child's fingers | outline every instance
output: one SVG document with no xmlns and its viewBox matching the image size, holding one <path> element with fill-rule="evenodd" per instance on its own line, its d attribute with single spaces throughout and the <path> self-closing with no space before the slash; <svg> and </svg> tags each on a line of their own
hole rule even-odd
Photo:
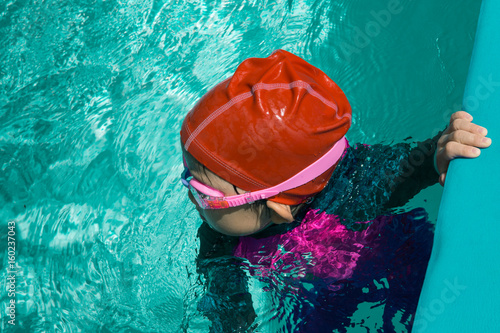
<svg viewBox="0 0 500 333">
<path fill-rule="evenodd" d="M 483 136 L 479 134 L 475 134 L 471 132 L 464 130 L 458 130 L 453 132 L 447 136 L 446 141 L 449 142 L 454 141 L 463 145 L 485 148 L 491 145 L 491 139 Z"/>
<path fill-rule="evenodd" d="M 450 118 L 450 123 L 451 123 L 455 120 L 459 119 L 463 119 L 469 121 L 470 123 L 473 119 L 472 115 L 464 111 L 458 111 L 454 113 L 453 113 Z"/>
<path fill-rule="evenodd" d="M 459 130 L 455 131 L 450 132 L 452 133 L 442 135 L 438 142 L 438 147 L 444 147 L 446 151 L 456 154 L 457 145 L 451 144 L 452 142 L 460 144 L 462 146 L 468 146 L 472 148 L 474 147 L 485 148 L 491 146 L 491 139 L 485 137 L 481 134 L 474 133 L 464 130 Z M 467 147 L 460 147 L 461 151 L 465 150 Z"/>
<path fill-rule="evenodd" d="M 485 148 L 491 145 L 491 139 L 486 138 L 487 130 L 483 127 L 472 123 L 473 117 L 468 113 L 464 111 L 457 111 L 451 115 L 449 125 L 438 140 L 436 159 L 437 166 L 441 173 L 438 181 L 443 185 L 445 181 L 447 169 L 450 161 L 458 157 L 469 158 L 474 158 L 479 156 L 481 152 L 479 148 Z"/>
<path fill-rule="evenodd" d="M 450 141 L 446 144 L 444 153 L 447 160 L 451 160 L 457 158 L 457 157 L 474 158 L 480 155 L 480 149 L 469 145 L 462 144 L 456 141 Z"/>
<path fill-rule="evenodd" d="M 450 123 L 449 128 L 449 132 L 459 131 L 461 130 L 469 132 L 478 134 L 482 136 L 486 136 L 487 132 L 487 129 L 483 127 L 473 123 L 461 118 L 459 118 Z"/>
</svg>

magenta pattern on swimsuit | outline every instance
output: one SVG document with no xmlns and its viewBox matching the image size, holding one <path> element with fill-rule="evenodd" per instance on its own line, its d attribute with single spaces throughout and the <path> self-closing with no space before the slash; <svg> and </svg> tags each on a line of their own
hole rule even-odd
<svg viewBox="0 0 500 333">
<path fill-rule="evenodd" d="M 350 230 L 340 223 L 339 216 L 331 215 L 311 209 L 306 215 L 301 224 L 284 234 L 258 239 L 251 237 L 241 237 L 240 241 L 234 252 L 235 256 L 245 258 L 249 261 L 252 274 L 260 276 L 267 276 L 275 274 L 284 274 L 292 278 L 301 279 L 312 273 L 314 277 L 333 282 L 327 287 L 332 291 L 339 290 L 343 284 L 337 285 L 334 281 L 341 281 L 352 278 L 355 272 L 357 281 L 361 276 L 366 282 L 383 273 L 388 280 L 405 275 L 412 276 L 412 270 L 411 253 L 416 251 L 419 235 L 415 231 L 418 226 L 419 219 L 413 218 L 412 214 L 407 213 L 398 215 L 379 216 L 372 221 L 360 222 L 362 231 Z M 420 232 L 423 240 L 422 250 L 428 251 L 432 244 L 432 239 L 427 232 Z M 426 227 L 424 222 L 420 227 Z"/>
<path fill-rule="evenodd" d="M 339 221 L 338 216 L 330 215 L 311 210 L 306 215 L 302 223 L 292 230 L 285 234 L 263 239 L 258 239 L 247 237 L 242 239 L 235 251 L 235 256 L 247 258 L 260 272 L 256 273 L 264 276 L 272 271 L 276 272 L 292 274 L 298 278 L 304 277 L 307 272 L 313 273 L 315 277 L 324 278 L 342 279 L 351 278 L 361 251 L 365 246 L 365 242 L 373 228 L 365 231 L 357 232 L 348 230 Z M 297 266 L 304 269 L 297 271 Z"/>
</svg>

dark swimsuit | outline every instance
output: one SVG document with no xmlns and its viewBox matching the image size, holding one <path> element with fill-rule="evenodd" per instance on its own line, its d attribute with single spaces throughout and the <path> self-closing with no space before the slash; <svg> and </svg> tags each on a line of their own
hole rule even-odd
<svg viewBox="0 0 500 333">
<path fill-rule="evenodd" d="M 354 322 L 353 314 L 365 305 L 382 311 L 383 324 L 380 328 L 385 332 L 411 328 L 433 241 L 433 227 L 424 208 L 418 208 L 405 212 L 397 210 L 422 189 L 437 182 L 439 177 L 434 169 L 433 158 L 438 136 L 416 145 L 400 144 L 392 146 L 376 145 L 358 145 L 348 148 L 325 189 L 315 197 L 314 201 L 297 215 L 295 223 L 274 225 L 255 235 L 244 237 L 225 236 L 212 230 L 205 223 L 199 228 L 200 250 L 198 261 L 199 272 L 205 275 L 208 291 L 198 306 L 212 322 L 212 330 L 218 332 L 244 331 L 253 320 L 255 316 L 247 286 L 247 272 L 263 281 L 275 302 L 275 308 L 269 310 L 278 316 L 291 317 L 284 324 L 287 332 L 319 332 L 337 330 L 341 333 Z M 357 323 L 356 326 L 374 329 L 367 324 Z M 283 306 L 291 300 L 294 306 Z"/>
</svg>

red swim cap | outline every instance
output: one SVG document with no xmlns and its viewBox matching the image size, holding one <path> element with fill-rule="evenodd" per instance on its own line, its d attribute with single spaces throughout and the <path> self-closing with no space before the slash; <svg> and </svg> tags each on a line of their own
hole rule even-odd
<svg viewBox="0 0 500 333">
<path fill-rule="evenodd" d="M 274 186 L 288 179 L 314 162 L 331 149 L 336 142 L 345 135 L 351 125 L 351 109 L 346 97 L 340 88 L 324 73 L 297 56 L 279 49 L 266 58 L 249 58 L 239 65 L 233 76 L 220 83 L 203 96 L 185 118 L 181 130 L 181 140 L 186 150 L 198 161 L 214 173 L 234 185 L 247 191 L 253 191 Z M 301 186 L 279 194 L 268 200 L 291 205 L 299 204 L 309 197 L 321 191 L 328 181 L 335 167 L 334 166 L 315 179 Z"/>
</svg>

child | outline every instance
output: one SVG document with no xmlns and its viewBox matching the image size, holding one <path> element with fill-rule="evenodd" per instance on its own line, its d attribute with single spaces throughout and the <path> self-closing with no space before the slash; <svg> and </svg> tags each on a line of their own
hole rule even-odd
<svg viewBox="0 0 500 333">
<path fill-rule="evenodd" d="M 265 279 L 271 277 L 286 280 L 280 293 L 301 295 L 292 312 L 299 318 L 289 330 L 317 332 L 348 326 L 352 315 L 361 302 L 384 302 L 384 330 L 391 330 L 392 321 L 398 313 L 405 327 L 410 328 L 432 243 L 432 227 L 423 208 L 395 215 L 391 209 L 402 205 L 422 189 L 439 181 L 444 183 L 449 162 L 453 158 L 479 156 L 473 147 L 487 147 L 486 130 L 472 123 L 470 115 L 461 111 L 452 115 L 448 129 L 438 136 L 416 145 L 400 144 L 392 147 L 357 145 L 351 148 L 345 136 L 351 124 L 351 108 L 342 90 L 324 73 L 291 53 L 279 49 L 267 58 L 250 58 L 240 64 L 233 76 L 218 84 L 203 97 L 187 115 L 182 125 L 181 136 L 185 169 L 182 182 L 190 189 L 189 195 L 204 222 L 199 230 L 200 243 L 199 268 L 206 278 L 208 291 L 199 308 L 212 320 L 212 330 L 233 332 L 248 329 L 256 317 L 246 285 L 246 276 L 241 269 L 241 262 L 249 266 L 248 271 Z M 391 288 L 373 288 L 373 279 L 389 283 Z"/>
</svg>

